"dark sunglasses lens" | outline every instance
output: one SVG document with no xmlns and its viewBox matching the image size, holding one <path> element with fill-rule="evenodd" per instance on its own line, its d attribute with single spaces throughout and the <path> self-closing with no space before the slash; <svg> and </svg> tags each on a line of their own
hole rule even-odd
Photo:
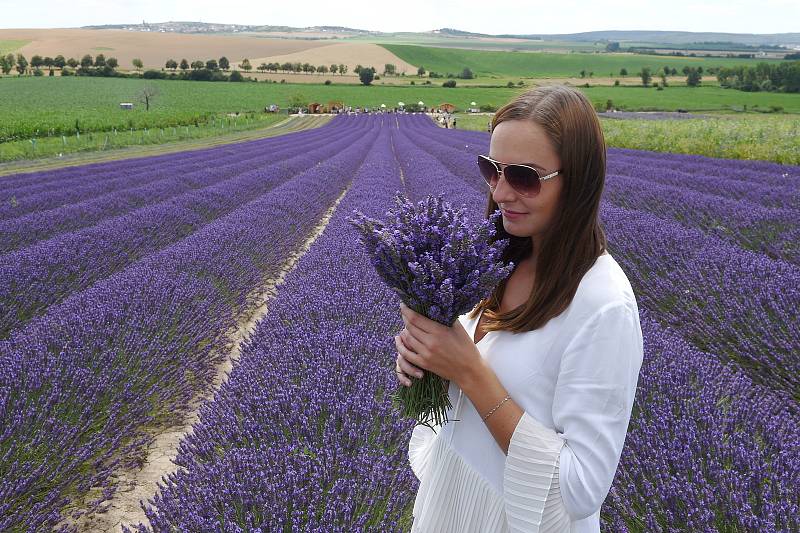
<svg viewBox="0 0 800 533">
<path fill-rule="evenodd" d="M 492 162 L 485 158 L 478 156 L 478 165 L 480 172 L 487 184 L 492 185 L 497 179 L 497 170 L 495 166 Z"/>
<path fill-rule="evenodd" d="M 538 173 L 532 168 L 512 164 L 504 167 L 504 175 L 510 186 L 521 194 L 529 196 L 533 196 L 539 193 L 541 184 Z"/>
</svg>

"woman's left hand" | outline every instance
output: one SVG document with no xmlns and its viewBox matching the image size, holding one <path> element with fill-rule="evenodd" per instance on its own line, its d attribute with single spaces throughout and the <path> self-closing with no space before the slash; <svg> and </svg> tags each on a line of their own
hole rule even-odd
<svg viewBox="0 0 800 533">
<path fill-rule="evenodd" d="M 394 338 L 397 348 L 402 357 L 417 367 L 430 371 L 445 379 L 460 385 L 464 380 L 471 379 L 482 366 L 484 359 L 458 319 L 452 327 L 445 326 L 414 311 L 401 302 L 401 314 L 406 327 Z"/>
</svg>

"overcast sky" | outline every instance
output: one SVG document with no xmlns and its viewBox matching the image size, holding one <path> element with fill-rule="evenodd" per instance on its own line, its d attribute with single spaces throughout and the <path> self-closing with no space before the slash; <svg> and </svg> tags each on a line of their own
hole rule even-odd
<svg viewBox="0 0 800 533">
<path fill-rule="evenodd" d="M 298 27 L 325 25 L 384 31 L 424 31 L 445 27 L 480 33 L 497 34 L 507 33 L 524 34 L 572 33 L 599 30 L 653 30 L 748 33 L 771 33 L 800 32 L 800 0 L 711 0 L 700 3 L 687 0 L 654 1 L 632 0 L 608 0 L 599 4 L 588 0 L 562 0 L 546 2 L 538 0 L 497 0 L 480 2 L 468 0 L 409 0 L 383 3 L 372 0 L 302 0 L 286 2 L 234 0 L 218 1 L 172 0 L 141 0 L 110 2 L 103 0 L 73 0 L 67 3 L 53 0 L 0 0 L 0 28 L 26 28 L 77 27 L 86 25 L 176 21 L 193 21 L 246 24 L 283 25 Z"/>
</svg>

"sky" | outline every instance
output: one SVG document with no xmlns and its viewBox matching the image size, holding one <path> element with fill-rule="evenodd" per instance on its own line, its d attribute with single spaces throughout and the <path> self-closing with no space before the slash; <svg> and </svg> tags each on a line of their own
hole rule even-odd
<svg viewBox="0 0 800 533">
<path fill-rule="evenodd" d="M 37 0 L 30 2 L 15 0 L 0 0 L 0 28 L 61 28 L 105 24 L 129 24 L 146 22 L 186 21 L 265 25 L 284 25 L 298 27 L 329 25 L 387 32 L 410 31 L 426 31 L 446 27 L 485 34 L 546 34 L 609 30 L 648 30 L 747 33 L 773 33 L 800 32 L 800 0 L 712 0 L 699 3 L 693 0 L 606 0 L 600 4 L 589 0 L 499 0 L 477 2 L 472 0 L 409 0 L 382 3 L 371 0 L 299 0 L 288 2 L 233 0 L 220 1 L 174 0 L 140 0 L 113 2 L 105 0 L 73 0 L 66 4 L 60 0 Z"/>
</svg>

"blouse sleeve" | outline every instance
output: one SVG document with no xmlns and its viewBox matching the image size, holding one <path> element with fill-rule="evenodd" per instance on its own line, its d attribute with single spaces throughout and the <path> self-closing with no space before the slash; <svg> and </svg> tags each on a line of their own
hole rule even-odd
<svg viewBox="0 0 800 533">
<path fill-rule="evenodd" d="M 434 429 L 418 423 L 413 429 L 411 437 L 409 442 L 408 453 L 409 462 L 416 477 L 421 481 L 423 473 L 425 472 L 432 447 L 434 439 L 441 429 L 440 425 L 434 423 Z"/>
<path fill-rule="evenodd" d="M 569 531 L 570 522 L 587 518 L 599 510 L 610 489 L 621 454 L 631 413 L 643 356 L 643 344 L 638 311 L 626 302 L 613 302 L 598 310 L 573 337 L 563 354 L 555 387 L 552 411 L 555 430 L 545 426 L 527 412 L 523 413 L 511 437 L 503 473 L 504 503 L 510 532 Z"/>
</svg>

